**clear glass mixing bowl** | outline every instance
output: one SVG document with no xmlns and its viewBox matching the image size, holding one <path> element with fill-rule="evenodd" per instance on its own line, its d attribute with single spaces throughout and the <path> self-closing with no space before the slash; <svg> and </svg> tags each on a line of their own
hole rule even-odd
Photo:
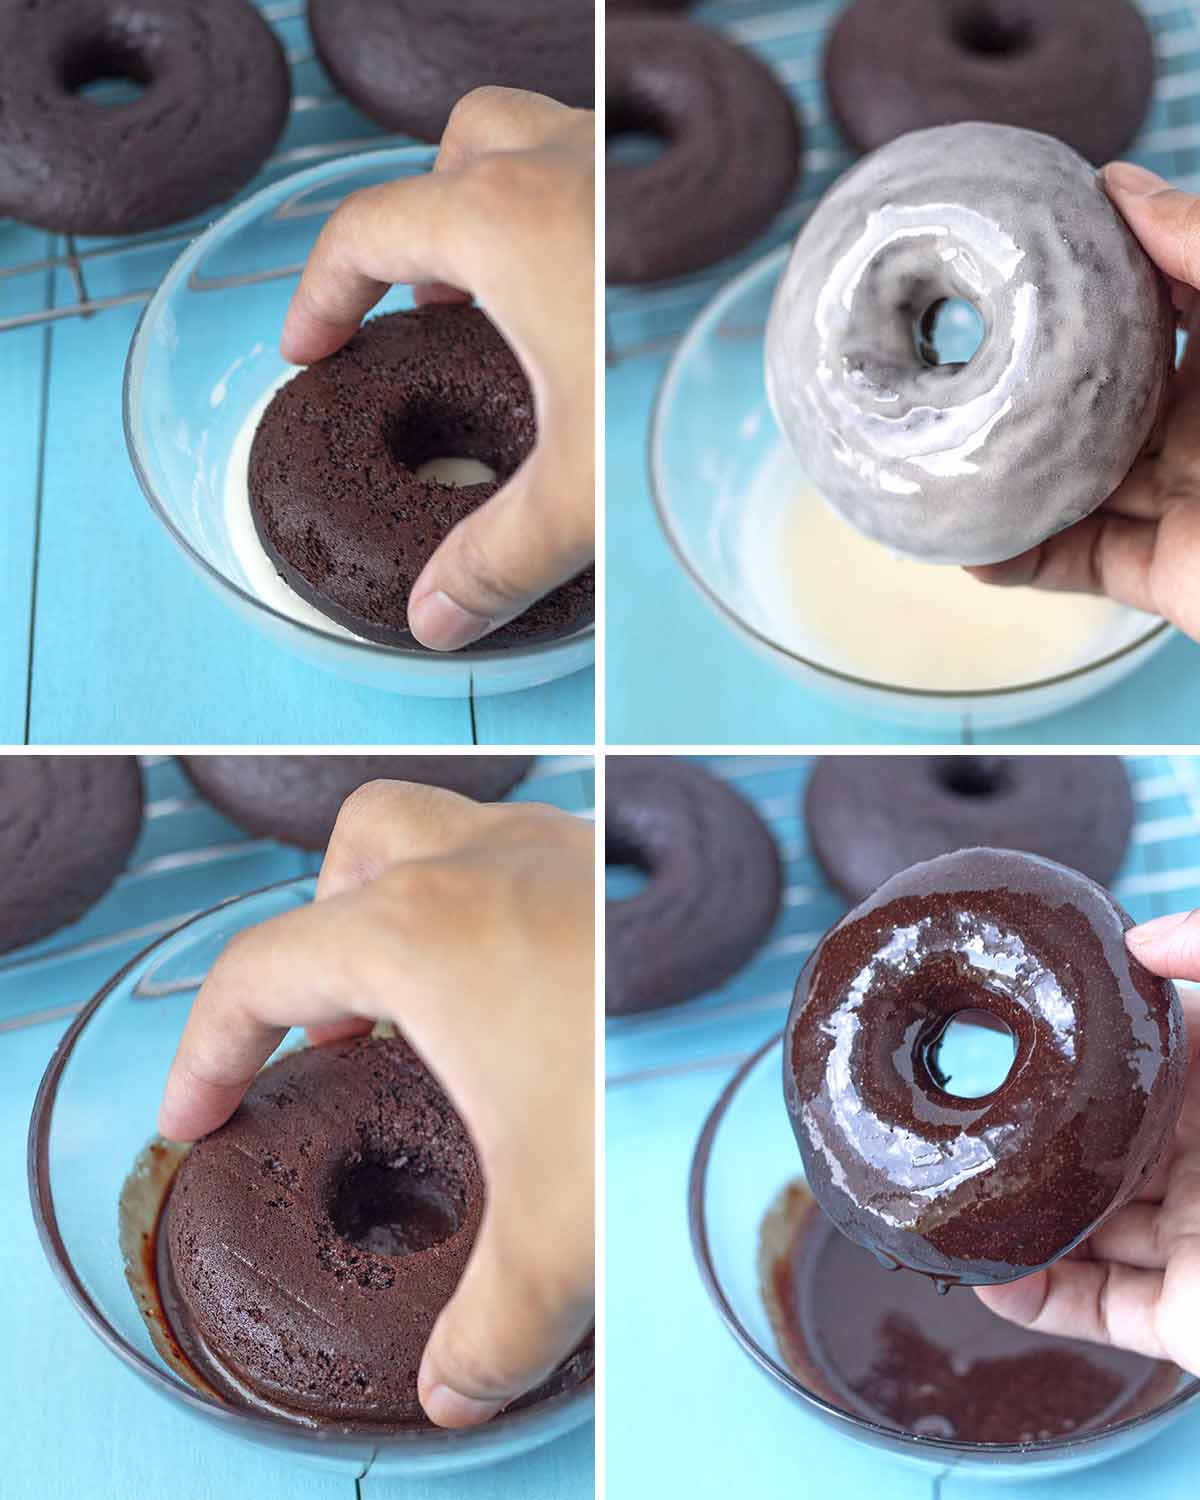
<svg viewBox="0 0 1200 1500">
<path fill-rule="evenodd" d="M 595 1406 L 593 1382 L 473 1429 L 343 1433 L 317 1431 L 217 1404 L 186 1383 L 158 1354 L 126 1279 L 119 1235 L 118 1203 L 126 1177 L 153 1134 L 160 1091 L 197 987 L 225 944 L 241 930 L 311 901 L 316 879 L 304 877 L 231 900 L 189 921 L 130 961 L 83 1009 L 55 1051 L 37 1095 L 29 1135 L 29 1173 L 33 1209 L 44 1251 L 73 1304 L 108 1349 L 147 1383 L 186 1412 L 235 1436 L 347 1472 L 360 1473 L 371 1460 L 372 1472 L 405 1475 L 450 1472 L 495 1463 L 544 1444 L 590 1420 Z M 300 1045 L 301 1033 L 290 1033 L 284 1046 Z"/>
<path fill-rule="evenodd" d="M 835 700 L 893 722 L 935 730 L 981 730 L 1017 724 L 1061 711 L 1110 687 L 1150 657 L 1170 638 L 1171 626 L 1131 610 L 1120 611 L 1104 648 L 1083 664 L 1053 677 L 1001 688 L 937 691 L 863 678 L 815 656 L 799 654 L 753 621 L 741 552 L 739 519 L 748 486 L 783 440 L 768 404 L 763 371 L 763 340 L 774 291 L 791 249 L 783 246 L 752 265 L 724 286 L 693 322 L 675 352 L 658 393 L 651 424 L 649 461 L 653 498 L 666 537 L 692 581 L 734 630 L 781 666 Z"/>
<path fill-rule="evenodd" d="M 690 1171 L 688 1206 L 692 1243 L 702 1280 L 729 1332 L 758 1367 L 801 1405 L 854 1440 L 881 1447 L 912 1463 L 988 1479 L 1045 1478 L 1079 1469 L 1119 1455 L 1149 1439 L 1200 1397 L 1200 1380 L 1182 1375 L 1178 1389 L 1162 1404 L 1134 1418 L 1100 1430 L 1068 1438 L 1024 1444 L 980 1444 L 898 1432 L 841 1409 L 803 1385 L 781 1361 L 761 1293 L 757 1256 L 759 1229 L 765 1214 L 787 1182 L 803 1178 L 802 1164 L 782 1099 L 782 1038 L 776 1037 L 759 1048 L 739 1069 L 719 1097 L 701 1131 Z M 963 1052 L 955 1059 L 954 1075 L 970 1094 L 972 1064 L 987 1078 L 994 1068 L 996 1035 L 981 1028 L 964 1028 Z"/>
<path fill-rule="evenodd" d="M 591 624 L 556 641 L 499 649 L 482 644 L 449 655 L 367 642 L 323 625 L 296 620 L 259 596 L 240 561 L 227 525 L 224 486 L 232 445 L 252 409 L 293 369 L 277 350 L 284 314 L 309 250 L 330 213 L 351 191 L 428 172 L 435 153 L 428 147 L 399 147 L 333 160 L 272 184 L 233 208 L 194 241 L 172 266 L 138 322 L 127 361 L 124 390 L 125 439 L 139 481 L 155 514 L 192 565 L 231 608 L 286 649 L 333 673 L 384 690 L 417 696 L 458 697 L 504 693 L 547 683 L 592 664 L 595 632 Z M 394 287 L 376 309 L 389 312 L 413 305 L 409 287 Z"/>
</svg>

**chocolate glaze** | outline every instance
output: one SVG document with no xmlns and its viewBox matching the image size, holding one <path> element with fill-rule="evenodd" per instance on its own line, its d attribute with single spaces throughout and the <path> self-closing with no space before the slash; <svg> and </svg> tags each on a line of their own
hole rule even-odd
<svg viewBox="0 0 1200 1500">
<path fill-rule="evenodd" d="M 766 384 L 776 418 L 814 488 L 853 526 L 896 552 L 934 563 L 986 564 L 1017 555 L 1085 516 L 1110 495 L 1157 432 L 1173 364 L 1175 317 L 1169 288 L 1105 193 L 1095 170 L 1072 149 L 1043 134 L 973 122 L 907 134 L 859 162 L 825 195 L 800 234 L 774 300 L 766 335 Z M 967 363 L 939 365 L 922 337 L 941 303 L 952 298 L 972 303 L 984 321 L 983 341 Z"/>
<path fill-rule="evenodd" d="M 1174 985 L 1151 974 L 1130 955 L 1122 938 L 1131 921 L 1104 890 L 1079 874 L 1038 856 L 973 848 L 938 857 L 898 874 L 826 933 L 800 974 L 784 1037 L 784 1097 L 812 1192 L 841 1231 L 876 1254 L 947 1283 L 1001 1283 L 1033 1272 L 1067 1252 L 1135 1192 L 1168 1141 L 1181 1105 L 1186 1062 L 1183 1016 Z M 936 1067 L 936 1046 L 951 1017 L 970 1008 L 988 1013 L 1012 1032 L 1017 1048 L 1010 1073 L 999 1087 L 977 1099 L 946 1093 Z"/>
<path fill-rule="evenodd" d="M 483 1179 L 466 1129 L 432 1076 L 401 1037 L 359 1040 L 289 1053 L 260 1073 L 230 1122 L 192 1147 L 175 1171 L 154 1233 L 153 1266 L 162 1323 L 200 1388 L 228 1403 L 315 1426 L 397 1428 L 428 1425 L 415 1389 L 420 1359 L 436 1318 L 459 1284 L 483 1210 Z M 590 1337 L 540 1386 L 513 1405 L 528 1406 L 589 1379 L 595 1358 Z"/>
<path fill-rule="evenodd" d="M 760 1248 L 760 1276 L 767 1309 L 783 1361 L 807 1388 L 847 1411 L 900 1431 L 967 1442 L 1032 1443 L 1096 1431 L 1156 1407 L 1173 1393 L 1181 1377 L 1177 1367 L 1121 1350 L 1032 1332 L 998 1318 L 968 1291 L 940 1299 L 926 1279 L 903 1270 L 890 1273 L 834 1229 L 801 1183 L 788 1186 L 764 1220 Z"/>
</svg>

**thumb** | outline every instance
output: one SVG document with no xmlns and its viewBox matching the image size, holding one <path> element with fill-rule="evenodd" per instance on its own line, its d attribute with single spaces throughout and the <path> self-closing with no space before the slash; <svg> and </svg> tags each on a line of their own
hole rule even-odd
<svg viewBox="0 0 1200 1500">
<path fill-rule="evenodd" d="M 1192 288 L 1200 288 L 1200 198 L 1172 187 L 1159 175 L 1134 164 L 1119 161 L 1104 168 L 1103 180 L 1106 190 L 1149 256 L 1164 274 Z"/>
<path fill-rule="evenodd" d="M 428 1417 L 440 1427 L 457 1428 L 481 1424 L 546 1378 L 583 1338 L 593 1318 L 589 1279 L 581 1283 L 576 1265 L 566 1265 L 562 1276 L 534 1266 L 505 1231 L 503 1215 L 489 1203 L 473 1252 L 455 1294 L 439 1316 L 423 1355 L 418 1380 L 418 1394 Z"/>
<path fill-rule="evenodd" d="M 1169 979 L 1189 981 L 1200 980 L 1200 910 L 1157 917 L 1126 932 L 1126 943 L 1133 956 L 1154 973 Z"/>
<path fill-rule="evenodd" d="M 414 585 L 408 608 L 409 627 L 420 642 L 430 649 L 449 651 L 460 649 L 516 617 L 547 592 L 570 579 L 590 562 L 595 547 L 591 517 L 591 476 L 576 464 L 574 477 L 559 482 L 546 452 L 538 448 L 495 495 L 456 525 L 437 548 Z M 587 493 L 571 492 L 582 484 Z"/>
</svg>

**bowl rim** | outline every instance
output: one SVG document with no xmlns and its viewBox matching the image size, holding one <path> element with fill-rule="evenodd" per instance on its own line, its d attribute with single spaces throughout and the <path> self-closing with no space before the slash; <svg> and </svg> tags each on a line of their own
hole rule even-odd
<svg viewBox="0 0 1200 1500">
<path fill-rule="evenodd" d="M 1063 1456 L 1157 1421 L 1200 1397 L 1200 1377 L 1195 1377 L 1171 1398 L 1150 1410 L 1097 1430 L 1065 1437 L 1021 1443 L 991 1443 L 943 1438 L 901 1431 L 847 1410 L 806 1387 L 765 1349 L 742 1324 L 722 1285 L 710 1250 L 704 1200 L 708 1168 L 718 1129 L 741 1086 L 770 1052 L 782 1046 L 784 1034 L 781 1030 L 756 1047 L 735 1069 L 705 1119 L 695 1146 L 688 1177 L 687 1204 L 690 1238 L 700 1277 L 723 1323 L 751 1360 L 785 1389 L 839 1422 L 861 1429 L 887 1445 L 908 1448 L 921 1457 L 934 1460 L 954 1456 L 1011 1458 Z"/>
<path fill-rule="evenodd" d="M 437 151 L 432 146 L 410 145 L 348 153 L 277 179 L 229 207 L 186 245 L 169 267 L 139 315 L 126 356 L 122 381 L 122 421 L 126 450 L 139 485 L 155 517 L 187 558 L 222 591 L 230 592 L 243 603 L 308 637 L 384 661 L 418 663 L 430 670 L 457 662 L 466 667 L 536 659 L 549 660 L 572 651 L 595 634 L 595 618 L 564 637 L 507 647 L 469 646 L 453 652 L 434 652 L 425 648 L 375 643 L 353 634 L 335 633 L 285 613 L 231 579 L 206 559 L 177 527 L 161 501 L 143 460 L 135 430 L 134 401 L 141 390 L 151 324 L 158 319 L 179 285 L 211 248 L 262 212 L 267 202 L 349 174 L 353 169 L 388 163 L 432 166 Z"/>
<path fill-rule="evenodd" d="M 109 996 L 159 949 L 185 931 L 236 905 L 253 903 L 273 894 L 316 887 L 316 876 L 307 873 L 230 896 L 173 927 L 126 962 L 80 1010 L 55 1046 L 35 1096 L 27 1140 L 27 1176 L 32 1212 L 42 1249 L 55 1275 L 76 1310 L 100 1341 L 150 1386 L 235 1435 L 277 1446 L 283 1441 L 327 1453 L 353 1443 L 424 1457 L 492 1448 L 501 1436 L 508 1438 L 545 1427 L 547 1418 L 561 1415 L 566 1418 L 546 1440 L 582 1425 L 594 1411 L 596 1375 L 583 1385 L 551 1397 L 529 1409 L 504 1413 L 477 1427 L 457 1429 L 426 1428 L 398 1429 L 366 1424 L 352 1428 L 312 1427 L 216 1403 L 141 1353 L 108 1321 L 85 1287 L 60 1232 L 50 1179 L 49 1140 L 59 1084 L 81 1036 Z"/>
<path fill-rule="evenodd" d="M 731 278 L 707 300 L 690 322 L 675 348 L 655 391 L 647 433 L 646 460 L 652 501 L 661 530 L 687 577 L 719 614 L 770 653 L 833 680 L 901 700 L 969 705 L 993 698 L 1010 698 L 1077 681 L 1118 662 L 1176 630 L 1169 621 L 1160 618 L 1132 641 L 1080 666 L 1028 682 L 988 688 L 930 689 L 881 682 L 818 662 L 784 645 L 745 619 L 695 567 L 673 519 L 669 502 L 664 451 L 667 414 L 694 348 L 750 283 L 777 269 L 780 273 L 793 248 L 790 241 L 762 255 Z"/>
</svg>

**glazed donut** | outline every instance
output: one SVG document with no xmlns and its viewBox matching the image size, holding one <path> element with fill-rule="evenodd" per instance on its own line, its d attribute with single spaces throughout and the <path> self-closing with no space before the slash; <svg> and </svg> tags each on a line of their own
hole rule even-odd
<svg viewBox="0 0 1200 1500">
<path fill-rule="evenodd" d="M 440 1086 L 405 1040 L 393 1036 L 294 1050 L 258 1074 L 230 1122 L 192 1146 L 175 1174 L 160 1221 L 159 1283 L 170 1328 L 197 1371 L 235 1406 L 256 1405 L 323 1425 L 367 1422 L 399 1426 L 429 1426 L 417 1396 L 417 1369 L 436 1318 L 458 1286 L 482 1218 L 485 1185 L 468 1133 Z M 588 1378 L 594 1355 L 584 1346 L 518 1405 L 526 1406 Z"/>
<path fill-rule="evenodd" d="M 609 161 L 606 172 L 606 270 L 609 283 L 645 283 L 701 269 L 745 246 L 766 228 L 794 185 L 800 167 L 801 129 L 791 99 L 766 64 L 717 33 L 684 19 L 661 16 L 615 16 L 606 26 L 607 133 L 610 139 L 625 133 L 646 133 L 662 139 L 665 149 L 651 161 L 635 165 Z"/>
<path fill-rule="evenodd" d="M 135 756 L 70 755 L 64 756 L 16 755 L 0 758 L 0 954 L 43 938 L 81 917 L 106 892 L 123 869 L 141 828 L 143 805 L 141 773 Z"/>
<path fill-rule="evenodd" d="M 903 755 L 897 756 L 829 756 L 818 759 L 805 788 L 804 810 L 811 851 L 835 888 L 856 905 L 886 880 L 911 865 L 963 847 L 996 846 L 1036 854 L 1063 863 L 1105 886 L 1111 882 L 1127 850 L 1133 827 L 1133 799 L 1121 759 L 1108 756 L 1022 756 Z"/>
<path fill-rule="evenodd" d="M 877 151 L 846 174 L 825 196 L 801 233 L 775 296 L 766 335 L 766 379 L 775 417 L 815 488 L 851 525 L 898 553 L 929 562 L 985 564 L 1016 556 L 1090 513 L 1116 489 L 1157 429 L 1173 364 L 1175 319 L 1169 288 L 1105 194 L 1096 173 L 1073 150 L 1046 136 L 1000 125 L 964 124 L 910 134 Z M 966 299 L 983 316 L 984 338 L 967 363 L 939 365 L 929 346 L 938 309 L 950 299 Z"/>
<path fill-rule="evenodd" d="M 117 235 L 146 231 L 184 219 L 229 197 L 255 174 L 270 153 L 288 120 L 291 81 L 282 48 L 254 5 L 237 0 L 0 0 L 0 213 L 49 230 L 90 235 Z M 127 103 L 98 104 L 82 92 L 89 83 L 119 77 L 142 86 L 142 94 Z"/>
<path fill-rule="evenodd" d="M 308 0 L 308 23 L 318 57 L 340 91 L 367 116 L 385 128 L 438 142 L 454 106 L 463 95 L 482 85 L 497 85 L 539 92 L 568 105 L 590 108 L 594 101 L 594 0 L 442 0 L 434 7 L 425 0 Z"/>
<path fill-rule="evenodd" d="M 1068 868 L 1036 856 L 992 849 L 970 849 L 940 856 L 896 875 L 825 934 L 799 977 L 784 1037 L 783 1095 L 812 1192 L 840 1230 L 888 1263 L 908 1266 L 945 1284 L 996 1284 L 1027 1275 L 1065 1254 L 1138 1189 L 1167 1143 L 1181 1106 L 1187 1061 L 1183 1016 L 1175 987 L 1138 964 L 1123 942 L 1131 921 L 1102 888 Z M 979 1098 L 950 1094 L 937 1068 L 936 1047 L 952 1017 L 980 1010 L 1013 1033 L 1016 1054 L 1004 1083 Z"/>
<path fill-rule="evenodd" d="M 439 304 L 373 318 L 340 350 L 299 373 L 275 392 L 252 442 L 248 476 L 251 513 L 259 540 L 278 572 L 297 594 L 343 626 L 369 641 L 417 647 L 406 620 L 409 594 L 427 560 L 457 522 L 484 503 L 515 472 L 532 448 L 536 433 L 533 396 L 521 365 L 486 315 L 473 305 Z M 480 642 L 486 650 L 570 635 L 593 618 L 594 576 L 590 569 L 547 595 Z M 496 479 L 459 488 L 419 477 L 417 470 L 430 459 L 447 456 L 480 459 L 495 471 Z"/>
<path fill-rule="evenodd" d="M 495 755 L 230 755 L 196 754 L 180 757 L 186 773 L 196 788 L 227 817 L 256 836 L 265 836 L 318 852 L 326 848 L 343 802 L 364 783 L 381 777 L 446 788 L 481 801 L 497 801 L 519 782 L 533 762 L 534 757 Z"/>
<path fill-rule="evenodd" d="M 650 877 L 644 888 L 630 899 L 606 902 L 606 1011 L 611 1015 L 631 1014 L 677 1003 L 719 986 L 754 955 L 775 920 L 781 900 L 781 864 L 771 833 L 748 802 L 697 763 L 666 757 L 609 757 L 606 764 L 606 864 L 636 866 Z"/>
<path fill-rule="evenodd" d="M 1153 41 L 1145 19 L 1129 0 L 909 0 L 853 0 L 831 30 L 823 70 L 831 112 L 843 133 L 859 151 L 869 151 L 909 131 L 974 120 L 1018 126 L 1058 137 L 1098 166 L 1120 154 L 1135 136 L 1149 108 L 1155 76 Z"/>
</svg>

